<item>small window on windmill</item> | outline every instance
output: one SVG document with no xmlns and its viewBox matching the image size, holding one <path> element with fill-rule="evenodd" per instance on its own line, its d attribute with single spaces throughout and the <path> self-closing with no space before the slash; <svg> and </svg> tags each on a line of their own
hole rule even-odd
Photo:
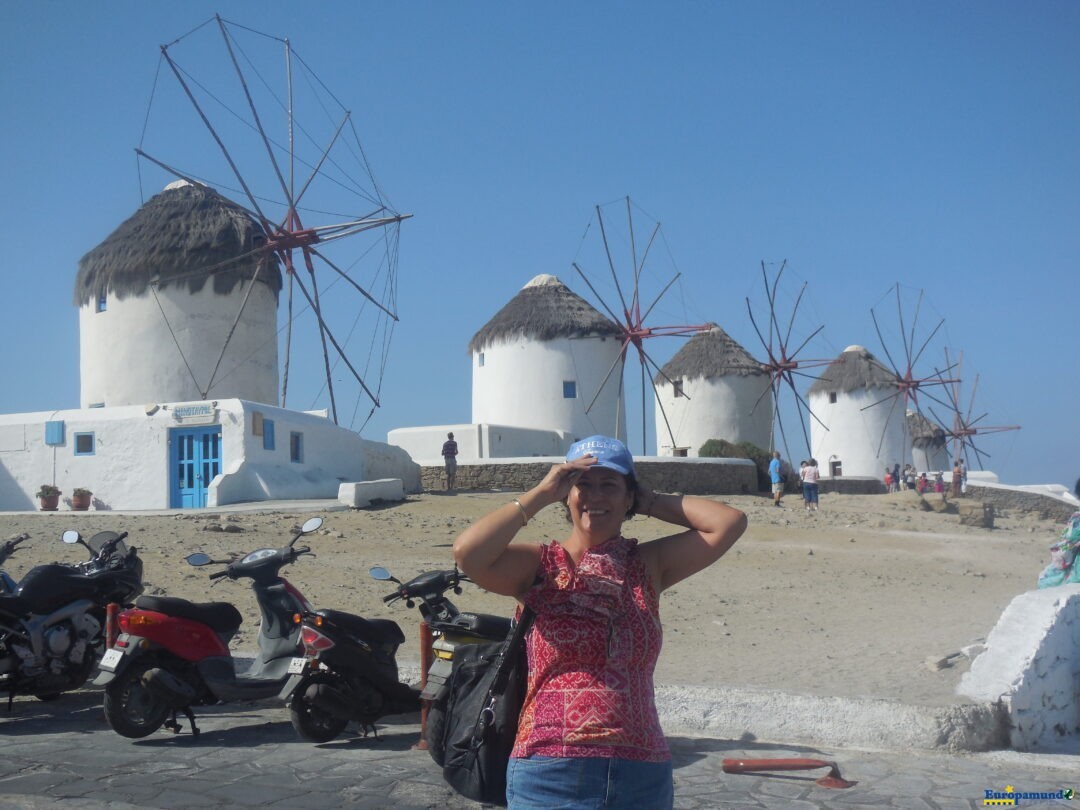
<svg viewBox="0 0 1080 810">
<path fill-rule="evenodd" d="M 303 463 L 303 434 L 299 432 L 290 432 L 290 462 Z"/>
<path fill-rule="evenodd" d="M 673 395 L 675 398 L 684 397 L 686 396 L 684 391 L 683 384 L 684 380 L 680 378 L 672 381 L 673 389 Z"/>
<path fill-rule="evenodd" d="M 263 446 L 264 450 L 272 451 L 275 450 L 275 429 L 273 420 L 268 419 L 264 419 L 263 426 Z"/>
<path fill-rule="evenodd" d="M 264 415 L 260 412 L 252 412 L 252 435 L 256 436 L 260 436 L 264 435 Z"/>
<path fill-rule="evenodd" d="M 96 306 L 96 312 L 100 313 L 106 311 L 107 307 L 107 295 L 104 291 L 98 295 Z"/>
<path fill-rule="evenodd" d="M 485 363 L 485 355 L 482 351 L 478 355 L 478 367 L 484 367 Z"/>
<path fill-rule="evenodd" d="M 563 397 L 567 399 L 572 399 L 577 397 L 576 385 L 576 381 L 571 380 L 569 381 L 563 381 Z"/>
<path fill-rule="evenodd" d="M 688 457 L 688 447 L 674 447 L 674 457 Z"/>
<path fill-rule="evenodd" d="M 834 405 L 837 401 L 837 392 L 829 392 L 829 403 Z"/>
</svg>

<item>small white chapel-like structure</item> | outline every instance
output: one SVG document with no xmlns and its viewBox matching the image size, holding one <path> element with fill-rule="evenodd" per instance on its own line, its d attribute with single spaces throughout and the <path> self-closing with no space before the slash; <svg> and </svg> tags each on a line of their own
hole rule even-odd
<svg viewBox="0 0 1080 810">
<path fill-rule="evenodd" d="M 37 509 L 36 492 L 43 483 L 58 487 L 65 498 L 76 488 L 91 490 L 96 509 L 147 509 L 209 507 L 244 501 L 337 497 L 340 484 L 391 477 L 402 478 L 406 490 L 419 490 L 419 470 L 400 449 L 367 440 L 329 420 L 324 412 L 295 412 L 275 406 L 278 388 L 277 305 L 283 278 L 274 254 L 259 249 L 264 237 L 263 229 L 240 208 L 208 187 L 177 181 L 155 196 L 80 261 L 74 296 L 80 319 L 80 408 L 0 416 L 0 511 Z"/>
</svg>

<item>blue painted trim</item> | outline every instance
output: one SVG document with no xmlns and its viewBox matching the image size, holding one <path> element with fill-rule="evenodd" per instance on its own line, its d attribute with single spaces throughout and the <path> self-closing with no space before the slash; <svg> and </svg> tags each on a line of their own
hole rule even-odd
<svg viewBox="0 0 1080 810">
<path fill-rule="evenodd" d="M 91 456 L 96 454 L 96 441 L 94 432 L 73 433 L 73 443 L 74 455 L 79 456 Z M 80 450 L 80 439 L 84 439 L 88 437 L 91 445 L 88 450 Z"/>
</svg>

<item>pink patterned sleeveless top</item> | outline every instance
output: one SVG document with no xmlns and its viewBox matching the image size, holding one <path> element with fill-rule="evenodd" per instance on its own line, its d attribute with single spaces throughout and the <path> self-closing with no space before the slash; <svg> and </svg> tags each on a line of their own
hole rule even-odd
<svg viewBox="0 0 1080 810">
<path fill-rule="evenodd" d="M 662 763 L 671 757 L 659 723 L 654 697 L 653 673 L 662 643 L 658 593 L 636 547 L 638 541 L 618 536 L 586 552 L 577 566 L 559 543 L 542 546 L 537 582 L 522 599 L 537 615 L 526 641 L 529 670 L 527 692 L 512 756 L 598 757 Z"/>
</svg>

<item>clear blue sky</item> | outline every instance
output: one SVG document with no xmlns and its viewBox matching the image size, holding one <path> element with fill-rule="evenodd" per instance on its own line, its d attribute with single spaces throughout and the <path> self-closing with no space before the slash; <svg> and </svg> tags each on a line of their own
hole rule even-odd
<svg viewBox="0 0 1080 810">
<path fill-rule="evenodd" d="M 398 208 L 415 215 L 401 230 L 397 326 L 380 409 L 363 433 L 379 441 L 393 427 L 470 421 L 470 365 L 465 346 L 473 334 L 535 274 L 552 273 L 591 298 L 569 265 L 594 247 L 581 239 L 597 205 L 627 196 L 662 224 L 667 247 L 657 254 L 657 282 L 672 265 L 682 273 L 653 322 L 718 322 L 751 352 L 762 355 L 746 313 L 746 297 L 763 307 L 760 262 L 789 261 L 784 304 L 809 282 L 795 333 L 826 327 L 802 356 L 831 357 L 856 342 L 883 356 L 869 310 L 892 312 L 888 293 L 898 281 L 909 300 L 925 290 L 924 323 L 947 319 L 934 346 L 964 350 L 966 386 L 980 374 L 976 407 L 992 425 L 1021 424 L 1024 430 L 979 441 L 1004 482 L 1073 484 L 1080 473 L 1078 323 L 1080 235 L 1080 5 L 1073 2 L 862 2 L 466 4 L 287 3 L 5 2 L 0 7 L 6 42 L 0 54 L 4 193 L 0 206 L 7 270 L 0 413 L 78 407 L 78 325 L 71 297 L 78 259 L 139 207 L 140 193 L 133 148 L 138 142 L 162 45 L 220 11 L 224 17 L 289 40 L 354 115 L 377 178 Z M 661 364 L 679 348 L 677 339 L 648 346 Z M 177 126 L 176 148 L 191 136 Z"/>
</svg>

